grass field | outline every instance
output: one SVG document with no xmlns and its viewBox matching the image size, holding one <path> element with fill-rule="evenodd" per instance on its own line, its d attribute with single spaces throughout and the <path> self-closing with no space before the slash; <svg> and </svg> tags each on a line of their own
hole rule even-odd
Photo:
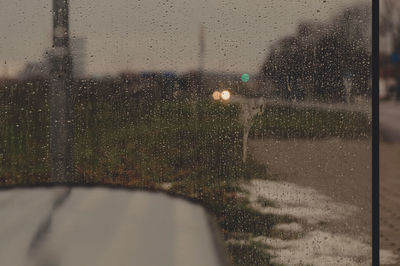
<svg viewBox="0 0 400 266">
<path fill-rule="evenodd" d="M 371 130 L 371 122 L 367 115 L 360 112 L 338 111 L 333 111 L 321 110 L 313 108 L 301 109 L 297 109 L 293 107 L 281 106 L 276 105 L 274 106 L 268 106 L 265 111 L 254 119 L 253 126 L 249 135 L 257 138 L 261 137 L 283 139 L 292 139 L 301 138 L 318 139 L 336 137 L 347 139 L 357 139 L 369 137 Z"/>
<path fill-rule="evenodd" d="M 74 128 L 74 142 L 73 153 L 75 174 L 71 184 L 91 184 L 122 185 L 127 187 L 154 190 L 161 190 L 202 203 L 205 208 L 216 217 L 220 228 L 226 239 L 245 239 L 251 236 L 264 235 L 268 236 L 273 226 L 278 223 L 295 221 L 292 217 L 261 214 L 250 208 L 246 199 L 239 196 L 239 184 L 245 180 L 268 177 L 267 169 L 250 158 L 243 164 L 242 159 L 242 127 L 238 121 L 240 107 L 235 105 L 224 105 L 206 100 L 198 102 L 182 101 L 165 101 L 143 102 L 134 98 L 120 97 L 100 98 L 75 95 L 73 120 Z M 8 88 L 0 118 L 0 186 L 49 184 L 49 113 L 46 97 L 45 89 L 32 85 L 28 90 L 21 88 Z M 319 138 L 332 137 L 357 138 L 369 135 L 370 126 L 366 117 L 356 113 L 317 111 L 318 110 L 301 111 L 285 107 L 268 107 L 263 114 L 255 118 L 251 132 L 251 137 L 296 138 Z M 228 245 L 228 249 L 235 265 L 243 265 L 243 256 L 252 257 L 246 265 L 264 265 L 269 262 L 269 255 L 265 252 L 268 248 L 253 244 L 249 246 Z"/>
</svg>

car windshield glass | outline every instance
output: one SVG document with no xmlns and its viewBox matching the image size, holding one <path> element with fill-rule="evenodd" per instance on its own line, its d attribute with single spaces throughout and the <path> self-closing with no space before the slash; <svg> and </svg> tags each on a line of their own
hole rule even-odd
<svg viewBox="0 0 400 266">
<path fill-rule="evenodd" d="M 104 265 L 113 265 L 111 258 L 121 257 L 122 264 L 137 256 L 137 265 L 251 265 L 370 265 L 371 258 L 371 1 L 327 0 L 321 1 L 150 0 L 143 1 L 113 0 L 28 0 L 0 2 L 0 187 L 0 239 L 0 258 L 18 266 L 18 247 L 26 248 L 31 243 L 40 250 L 34 259 L 55 265 L 70 262 L 76 265 L 98 265 L 97 256 L 104 258 Z M 23 222 L 24 205 L 44 212 L 37 220 Z M 149 252 L 158 236 L 169 240 L 153 246 L 163 264 Z M 19 228 L 17 224 L 30 231 L 18 241 L 12 235 Z M 92 240 L 81 247 L 72 243 L 85 241 L 86 237 Z M 6 241 L 14 244 L 3 252 L 1 247 Z M 162 216 L 166 219 L 165 226 L 160 229 Z M 140 236 L 136 242 L 128 242 L 136 235 Z M 209 249 L 196 248 L 205 244 Z"/>
</svg>

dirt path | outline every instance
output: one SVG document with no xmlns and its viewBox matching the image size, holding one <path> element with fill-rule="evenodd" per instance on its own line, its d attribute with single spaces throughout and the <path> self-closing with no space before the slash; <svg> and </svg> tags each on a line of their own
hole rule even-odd
<svg viewBox="0 0 400 266">
<path fill-rule="evenodd" d="M 381 142 L 380 145 L 380 233 L 381 249 L 386 249 L 393 250 L 396 254 L 400 255 L 400 215 L 397 210 L 400 210 L 400 143 L 389 143 Z M 395 265 L 400 265 L 399 263 Z"/>
<path fill-rule="evenodd" d="M 329 226 L 329 230 L 333 233 L 342 233 L 357 236 L 364 235 L 366 241 L 370 243 L 372 206 L 371 201 L 372 186 L 371 175 L 371 140 L 353 141 L 348 141 L 337 139 L 316 141 L 308 140 L 286 140 L 282 141 L 268 140 L 251 140 L 249 144 L 252 156 L 258 161 L 267 165 L 269 173 L 283 181 L 294 183 L 298 185 L 315 189 L 319 192 L 331 198 L 333 201 L 353 205 L 357 207 L 359 211 L 355 212 L 353 216 L 344 223 Z"/>
<path fill-rule="evenodd" d="M 259 240 L 274 247 L 274 254 L 278 256 L 277 262 L 287 265 L 295 265 L 300 262 L 312 265 L 370 265 L 371 257 L 372 201 L 371 140 L 346 140 L 340 139 L 318 140 L 285 140 L 279 141 L 267 139 L 263 140 L 249 140 L 250 155 L 257 161 L 267 165 L 270 176 L 273 180 L 258 181 L 249 185 L 248 190 L 253 197 L 264 197 L 277 203 L 280 208 L 261 208 L 253 203 L 254 207 L 263 212 L 285 213 L 301 219 L 297 230 L 303 234 L 302 238 L 289 240 L 280 238 Z M 385 260 L 393 258 L 394 253 L 389 250 L 385 256 Z M 294 228 L 294 225 L 280 225 Z"/>
</svg>

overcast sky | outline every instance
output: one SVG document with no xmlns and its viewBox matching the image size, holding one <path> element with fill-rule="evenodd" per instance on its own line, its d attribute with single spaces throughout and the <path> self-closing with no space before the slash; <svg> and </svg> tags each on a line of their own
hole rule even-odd
<svg viewBox="0 0 400 266">
<path fill-rule="evenodd" d="M 305 19 L 312 20 L 323 20 L 337 13 L 342 9 L 357 2 L 370 3 L 370 0 L 253 0 L 129 0 L 70 0 L 71 6 L 70 10 L 71 36 L 87 38 L 87 69 L 90 74 L 112 74 L 122 70 L 168 70 L 185 71 L 198 67 L 199 35 L 199 25 L 204 22 L 206 51 L 205 68 L 211 70 L 255 73 L 258 70 L 267 53 L 270 43 L 283 36 L 294 32 L 298 22 Z M 51 46 L 52 23 L 51 16 L 52 0 L 0 0 L 0 76 L 5 70 L 5 61 L 9 74 L 13 74 L 27 62 L 40 60 L 45 49 Z"/>
</svg>

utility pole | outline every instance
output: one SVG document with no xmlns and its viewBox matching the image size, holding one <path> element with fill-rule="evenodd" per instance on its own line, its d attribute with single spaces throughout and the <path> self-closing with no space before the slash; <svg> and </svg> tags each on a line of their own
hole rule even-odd
<svg viewBox="0 0 400 266">
<path fill-rule="evenodd" d="M 200 83 L 198 87 L 197 96 L 197 97 L 201 97 L 201 94 L 204 93 L 204 64 L 205 44 L 204 27 L 205 26 L 201 24 L 200 26 L 199 45 L 199 67 Z"/>
<path fill-rule="evenodd" d="M 71 182 L 73 169 L 72 164 L 72 147 L 73 141 L 72 137 L 71 96 L 70 96 L 72 72 L 72 63 L 69 42 L 69 10 L 69 0 L 53 0 L 53 50 L 51 56 L 51 77 L 49 98 L 50 116 L 50 144 L 51 176 L 52 182 Z"/>
<path fill-rule="evenodd" d="M 199 45 L 200 50 L 199 53 L 199 71 L 202 72 L 203 72 L 204 68 L 204 62 L 205 44 L 204 27 L 205 26 L 201 24 L 200 27 Z"/>
</svg>

